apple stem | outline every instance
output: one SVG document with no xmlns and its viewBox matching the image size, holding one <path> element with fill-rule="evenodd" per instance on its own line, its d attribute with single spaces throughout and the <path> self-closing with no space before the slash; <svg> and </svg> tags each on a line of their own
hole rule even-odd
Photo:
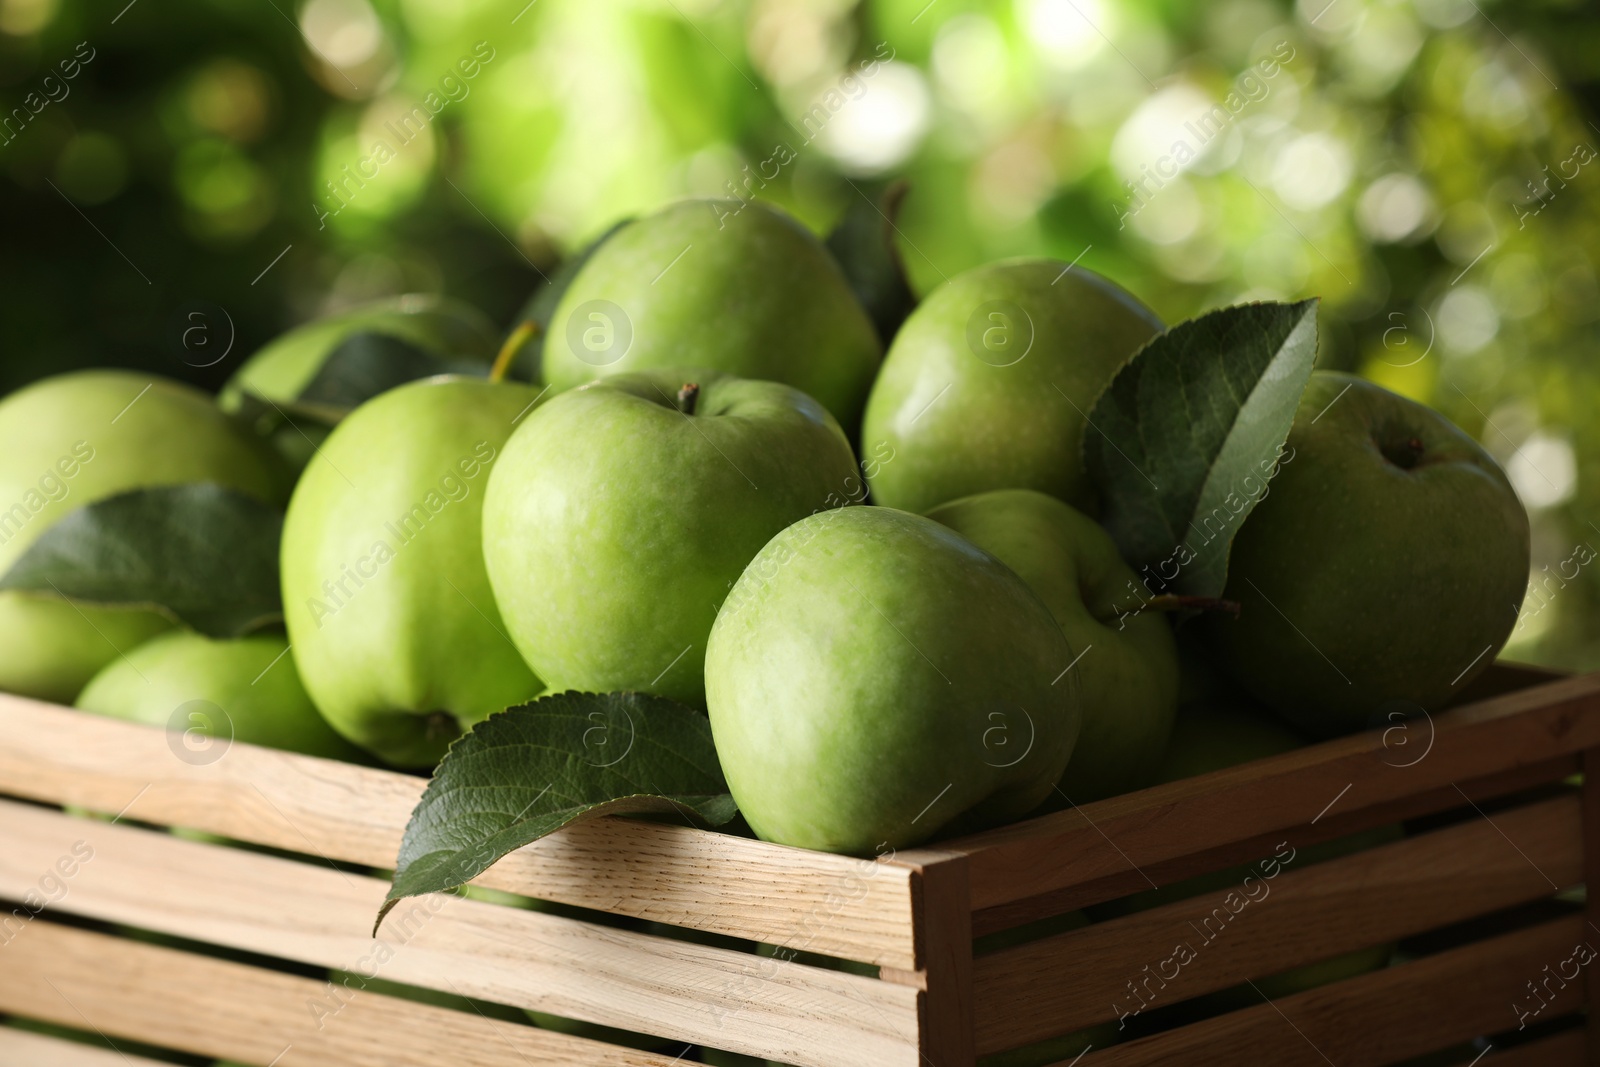
<svg viewBox="0 0 1600 1067">
<path fill-rule="evenodd" d="M 516 327 L 506 339 L 499 351 L 488 375 L 488 380 L 494 384 L 505 380 L 516 357 L 527 342 L 539 334 L 541 328 L 537 321 L 527 320 Z"/>
<path fill-rule="evenodd" d="M 700 389 L 699 384 L 690 382 L 683 385 L 677 393 L 677 405 L 679 410 L 688 417 L 694 415 Z"/>
<path fill-rule="evenodd" d="M 1142 605 L 1138 611 L 1151 610 L 1170 612 L 1185 610 L 1225 612 L 1235 617 L 1240 615 L 1240 603 L 1222 598 L 1168 594 L 1161 594 L 1153 597 Z"/>
</svg>

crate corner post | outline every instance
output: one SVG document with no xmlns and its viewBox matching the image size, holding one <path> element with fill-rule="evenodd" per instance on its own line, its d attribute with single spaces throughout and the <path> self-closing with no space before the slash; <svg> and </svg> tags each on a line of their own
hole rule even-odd
<svg viewBox="0 0 1600 1067">
<path fill-rule="evenodd" d="M 925 849 L 899 855 L 898 860 L 914 868 L 917 971 L 907 972 L 883 968 L 882 977 L 888 981 L 917 986 L 918 990 L 919 1063 L 925 1067 L 972 1067 L 976 1064 L 974 1010 L 972 906 L 966 854 Z"/>
</svg>

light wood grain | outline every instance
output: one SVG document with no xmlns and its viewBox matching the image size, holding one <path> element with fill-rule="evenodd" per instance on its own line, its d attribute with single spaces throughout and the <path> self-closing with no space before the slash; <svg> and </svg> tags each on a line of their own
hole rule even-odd
<svg viewBox="0 0 1600 1067">
<path fill-rule="evenodd" d="M 1482 1034 L 1516 1029 L 1518 1020 L 1510 1005 L 1527 996 L 1523 983 L 1570 956 L 1576 944 L 1596 939 L 1577 915 L 1495 938 L 1092 1053 L 1082 1059 L 1079 1067 L 1168 1067 L 1173 1064 L 1271 1064 L 1275 1067 L 1377 1067 L 1450 1046 Z M 1554 1021 L 1583 1007 L 1582 979 L 1554 992 L 1538 1021 Z"/>
<path fill-rule="evenodd" d="M 1258 978 L 1545 897 L 1584 880 L 1579 799 L 1571 796 L 1494 814 L 1494 823 L 1479 819 L 1300 869 L 1290 862 L 1269 880 L 1257 874 L 1250 882 L 981 957 L 975 962 L 977 1041 L 980 1056 L 1024 1045 L 1138 1012 L 1142 1001 L 1128 986 L 1134 982 L 1151 1009 Z M 1179 944 L 1188 947 L 1194 958 L 1176 955 Z M 1224 901 L 1232 893 L 1237 913 Z"/>
<path fill-rule="evenodd" d="M 437 1067 L 448 1064 L 505 1067 L 672 1067 L 668 1058 L 368 992 L 352 996 L 337 1015 L 318 1019 L 307 1008 L 322 997 L 325 983 L 66 927 L 42 919 L 0 952 L 0 1010 L 200 1055 L 279 1067 Z"/>
<path fill-rule="evenodd" d="M 368 934 L 387 885 L 378 879 L 343 874 L 327 867 L 176 838 L 165 833 L 80 819 L 35 806 L 0 800 L 6 847 L 0 854 L 0 898 L 20 899 L 64 856 L 93 852 L 66 881 L 67 891 L 50 909 L 201 941 L 632 1030 L 812 1067 L 911 1065 L 917 1061 L 917 990 L 870 978 L 450 896 L 424 897 L 395 909 L 375 943 Z M 31 926 L 15 936 L 13 944 L 30 938 Z"/>
<path fill-rule="evenodd" d="M 1536 765 L 1558 770 L 1585 748 L 1600 745 L 1600 674 L 1556 681 L 1432 716 L 1432 746 L 1420 760 L 1413 754 L 1424 738 L 1422 725 L 1411 727 L 1411 749 L 1398 745 L 1399 734 L 1373 731 L 1130 794 L 940 845 L 970 855 L 974 911 L 978 912 L 1100 880 L 1111 896 L 1139 889 L 1147 876 L 1160 884 L 1183 876 L 1185 858 L 1245 841 L 1258 840 L 1313 821 L 1330 804 L 1338 809 L 1332 823 L 1344 832 L 1394 817 L 1382 807 L 1424 793 L 1447 799 L 1453 785 Z"/>
<path fill-rule="evenodd" d="M 197 766 L 175 757 L 166 731 L 0 694 L 0 794 L 70 805 L 163 825 L 189 827 L 290 851 L 384 868 L 393 867 L 405 825 L 427 782 L 422 778 L 235 743 L 214 763 Z M 683 826 L 607 817 L 571 827 L 506 857 L 477 880 L 478 884 L 530 896 L 897 968 L 916 969 L 911 892 L 912 866 L 891 860 L 877 862 L 789 848 Z"/>
<path fill-rule="evenodd" d="M 171 1067 L 158 1061 L 71 1041 L 0 1026 L 0 1063 L 8 1067 Z"/>
</svg>

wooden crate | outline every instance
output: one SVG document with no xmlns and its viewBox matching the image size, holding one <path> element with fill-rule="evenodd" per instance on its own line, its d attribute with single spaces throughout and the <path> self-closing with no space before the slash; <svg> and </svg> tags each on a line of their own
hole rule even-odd
<svg viewBox="0 0 1600 1067">
<path fill-rule="evenodd" d="M 1581 1021 L 1600 990 L 1590 971 L 1563 981 L 1577 946 L 1600 943 L 1593 905 L 1562 902 L 1600 860 L 1600 775 L 1563 783 L 1600 759 L 1600 675 L 1569 678 L 1501 666 L 1456 710 L 915 851 L 865 860 L 814 853 L 676 825 L 615 818 L 572 827 L 502 860 L 479 884 L 675 928 L 613 925 L 448 895 L 403 902 L 373 942 L 368 933 L 388 883 L 364 869 L 391 865 L 423 779 L 236 744 L 212 763 L 176 759 L 167 733 L 16 698 L 0 698 L 0 901 L 0 1011 L 169 1049 L 262 1065 L 670 1065 L 681 1045 L 698 1044 L 810 1067 L 968 1067 L 978 1058 L 1113 1020 L 1145 989 L 1151 1021 L 1172 1005 L 1357 948 L 1423 937 L 1406 962 L 1279 999 L 1217 1012 L 1170 1010 L 1170 1028 L 1088 1050 L 1080 1067 L 1170 1064 L 1385 1064 L 1452 1047 L 1465 1065 L 1491 1040 L 1495 1065 L 1600 1063 Z M 1210 871 L 1408 819 L 1405 839 L 1298 869 L 1292 862 L 1168 979 L 1174 947 L 1225 902 L 1224 890 L 975 956 L 973 939 Z M 653 1053 L 369 991 L 349 995 L 327 982 L 328 968 L 664 1037 L 680 1045 Z M 0 1063 L 99 1064 L 132 1060 L 0 1028 Z M 876 976 L 753 954 L 754 941 L 876 966 Z M 263 849 L 172 836 L 168 826 L 200 829 Z M 63 813 L 62 805 L 118 816 L 114 823 Z M 1542 1005 L 1520 1036 L 1516 1005 Z"/>
</svg>

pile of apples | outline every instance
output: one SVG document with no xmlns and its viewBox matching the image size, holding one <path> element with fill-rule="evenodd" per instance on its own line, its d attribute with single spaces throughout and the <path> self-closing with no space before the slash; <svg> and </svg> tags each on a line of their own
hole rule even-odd
<svg viewBox="0 0 1600 1067">
<path fill-rule="evenodd" d="M 238 739 L 322 755 L 425 770 L 478 721 L 550 691 L 645 691 L 706 710 L 728 786 L 753 831 L 780 843 L 862 855 L 1120 793 L 1255 753 L 1248 735 L 1322 737 L 1370 727 L 1396 708 L 1438 710 L 1489 663 L 1510 633 L 1528 573 L 1528 521 L 1504 474 L 1471 438 L 1435 412 L 1346 374 L 1314 372 L 1275 473 L 1233 544 L 1224 610 L 1195 614 L 1118 556 L 1082 455 L 1088 413 L 1121 367 L 1165 327 L 1138 299 L 1087 269 L 1040 258 L 991 263 L 947 280 L 886 339 L 829 249 L 796 220 L 764 206 L 684 201 L 618 228 L 561 280 L 538 337 L 523 329 L 505 346 L 476 312 L 444 300 L 409 298 L 303 326 L 254 355 L 217 400 L 174 382 L 115 370 L 72 373 L 31 385 L 0 404 L 1 573 L 72 509 L 142 487 L 212 482 L 286 508 L 280 549 L 284 631 L 207 638 L 153 608 L 0 591 L 0 689 L 160 725 L 197 699 L 224 708 Z M 477 370 L 423 378 L 378 393 L 324 432 L 279 419 L 265 436 L 239 414 L 250 402 L 291 403 L 340 340 L 359 330 L 397 337 Z M 531 382 L 485 372 L 495 349 L 539 360 Z"/>
</svg>

